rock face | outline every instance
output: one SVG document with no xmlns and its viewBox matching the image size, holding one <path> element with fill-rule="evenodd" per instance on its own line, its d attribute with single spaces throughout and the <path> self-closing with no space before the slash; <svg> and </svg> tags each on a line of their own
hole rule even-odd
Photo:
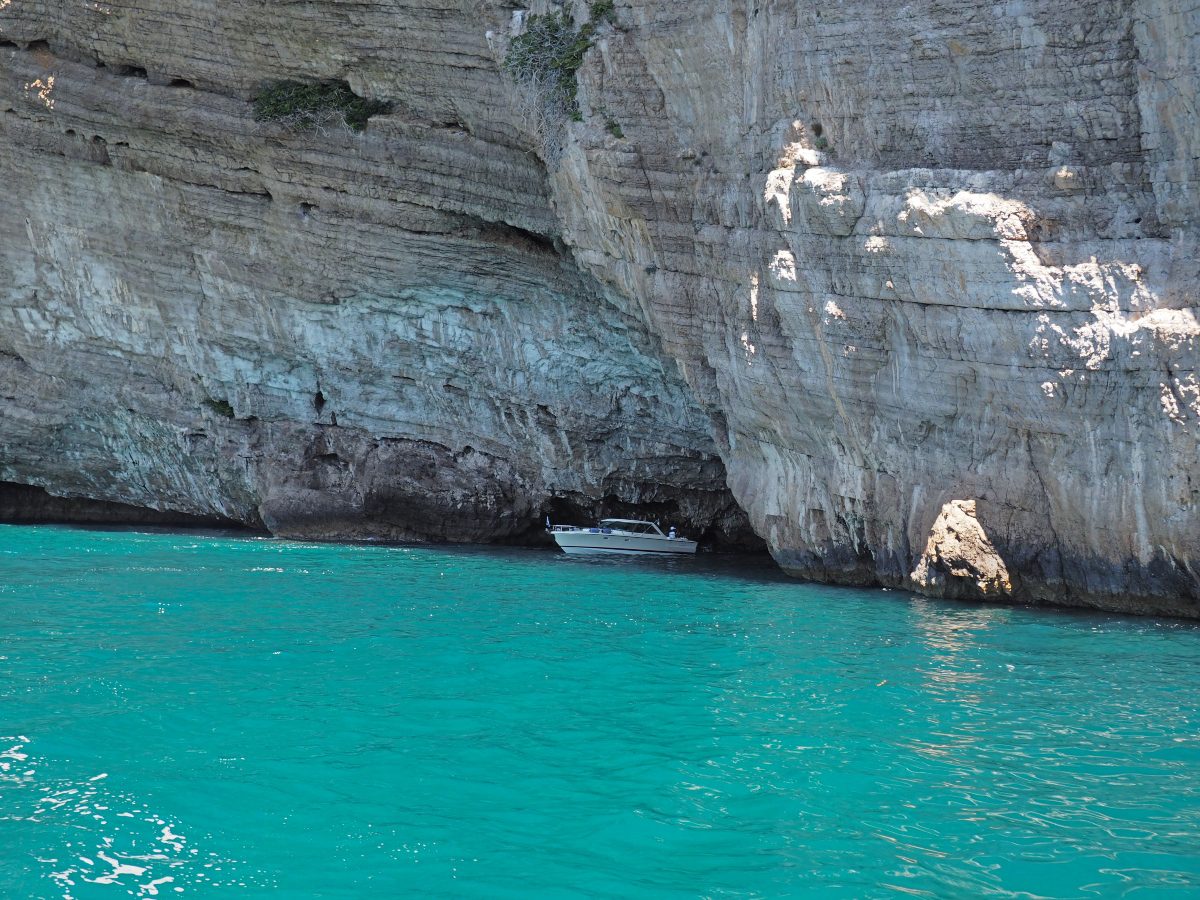
<svg viewBox="0 0 1200 900">
<path fill-rule="evenodd" d="M 163 511 L 85 498 L 65 498 L 55 496 L 33 486 L 0 482 L 0 523 L 55 523 L 111 526 L 115 524 L 149 526 L 227 529 L 237 524 L 220 518 L 195 516 L 169 511 Z"/>
<path fill-rule="evenodd" d="M 0 168 L 7 180 L 0 216 L 0 479 L 43 486 L 51 492 L 222 517 L 298 536 L 520 540 L 542 516 L 639 510 L 737 542 L 750 524 L 789 572 L 826 581 L 898 585 L 936 594 L 1200 615 L 1200 409 L 1197 236 L 1199 11 L 1181 1 L 1045 3 L 839 3 L 620 0 L 597 25 L 578 75 L 581 120 L 548 127 L 502 69 L 507 42 L 548 5 L 465 0 L 284 4 L 148 0 L 72 6 L 39 0 L 0 0 Z M 360 135 L 336 128 L 294 133 L 254 120 L 249 100 L 264 82 L 344 80 L 356 94 L 393 104 Z"/>
<path fill-rule="evenodd" d="M 978 521 L 975 501 L 953 501 L 946 504 L 935 521 L 924 552 L 911 576 L 913 581 L 926 593 L 952 597 L 1003 596 L 1012 592 L 1012 585 L 1005 564 Z"/>
<path fill-rule="evenodd" d="M 465 125 L 505 99 L 482 30 L 460 15 L 426 70 L 404 71 L 430 30 L 426 8 L 379 8 L 374 24 L 343 21 L 334 4 L 276 23 L 296 71 L 262 51 L 257 8 L 223 9 L 181 17 L 173 2 L 160 10 L 107 7 L 83 15 L 36 3 L 8 6 L 2 27 L 23 49 L 0 49 L 4 62 L 0 162 L 11 190 L 0 221 L 4 301 L 0 311 L 0 393 L 4 422 L 1 477 L 65 493 L 232 519 L 289 536 L 464 540 L 515 539 L 539 527 L 543 513 L 572 516 L 637 509 L 735 543 L 753 540 L 744 515 L 732 500 L 706 418 L 655 338 L 627 301 L 583 274 L 559 239 L 544 167 L 502 118 L 477 137 Z M 363 92 L 402 99 L 397 115 L 373 122 L 365 136 L 337 129 L 296 134 L 255 122 L 244 97 L 273 76 L 327 77 L 344 74 Z M 346 73 L 348 46 L 361 44 L 363 27 L 410 39 Z"/>
</svg>

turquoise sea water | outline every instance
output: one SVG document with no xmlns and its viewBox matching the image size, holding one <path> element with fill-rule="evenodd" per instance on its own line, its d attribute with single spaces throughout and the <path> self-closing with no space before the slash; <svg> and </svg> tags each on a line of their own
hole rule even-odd
<svg viewBox="0 0 1200 900">
<path fill-rule="evenodd" d="M 325 546 L 214 536 L 0 526 L 0 897 L 781 897 L 1200 897 L 1200 629 L 1184 623 L 932 602 L 893 592 L 830 589 L 719 561 L 588 560 L 547 552 Z"/>
</svg>

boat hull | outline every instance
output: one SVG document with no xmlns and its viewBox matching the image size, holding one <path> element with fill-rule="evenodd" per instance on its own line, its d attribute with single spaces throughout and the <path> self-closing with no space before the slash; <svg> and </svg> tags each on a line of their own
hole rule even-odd
<svg viewBox="0 0 1200 900">
<path fill-rule="evenodd" d="M 606 534 L 592 529 L 581 529 L 577 531 L 553 531 L 554 540 L 564 552 L 573 555 L 611 554 L 656 556 L 661 555 L 691 555 L 696 553 L 697 542 L 681 538 L 671 538 L 663 536 L 621 534 L 615 533 Z"/>
</svg>

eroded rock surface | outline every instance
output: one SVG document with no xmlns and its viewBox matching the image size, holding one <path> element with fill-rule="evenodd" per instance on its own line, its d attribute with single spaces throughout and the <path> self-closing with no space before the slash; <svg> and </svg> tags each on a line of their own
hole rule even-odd
<svg viewBox="0 0 1200 900">
<path fill-rule="evenodd" d="M 1051 3 L 881 3 L 621 1 L 598 28 L 579 75 L 582 118 L 551 141 L 500 68 L 523 10 L 482 0 L 274 5 L 145 0 L 70 6 L 36 0 L 0 1 L 0 157 L 7 197 L 0 211 L 0 477 L 70 494 L 232 518 L 292 535 L 485 540 L 526 535 L 544 512 L 644 511 L 737 540 L 748 520 L 789 572 L 834 582 L 894 584 L 944 594 L 1200 615 L 1197 264 L 1197 52 L 1200 12 L 1182 1 Z M 249 99 L 265 81 L 344 79 L 357 94 L 394 104 L 360 135 L 338 130 L 291 133 L 253 121 Z"/>
<path fill-rule="evenodd" d="M 489 52 L 467 19 L 430 71 L 408 76 L 377 59 L 391 79 L 359 89 L 413 103 L 360 136 L 341 129 L 296 134 L 255 122 L 243 95 L 271 77 L 342 75 L 334 4 L 325 9 L 331 29 L 304 35 L 307 12 L 276 24 L 303 71 L 288 71 L 256 46 L 269 36 L 245 19 L 254 9 L 221 8 L 215 45 L 202 22 L 162 9 L 171 26 L 150 28 L 153 10 L 113 7 L 85 16 L 27 3 L 5 10 L 5 35 L 48 43 L 0 50 L 5 66 L 0 159 L 11 191 L 0 222 L 6 297 L 0 312 L 0 393 L 5 423 L 0 469 L 5 477 L 65 493 L 229 518 L 291 536 L 481 541 L 520 537 L 536 530 L 546 511 L 569 517 L 633 510 L 663 517 L 730 543 L 752 541 L 699 407 L 641 318 L 579 270 L 561 242 L 541 161 L 503 135 L 514 126 L 502 120 L 478 138 L 460 121 L 503 99 L 490 55 L 477 60 L 479 89 L 467 89 L 459 45 L 469 37 Z M 423 101 L 411 88 L 442 72 L 438 96 Z M 406 24 L 402 9 L 379 10 L 393 32 Z M 343 22 L 343 41 L 360 40 L 358 27 Z M 461 116 L 452 107 L 460 89 L 467 107 Z M 394 63 L 414 48 L 397 46 Z M 415 29 L 423 9 L 408 10 Z"/>
<path fill-rule="evenodd" d="M 48 523 L 109 526 L 114 525 L 148 526 L 244 530 L 236 523 L 217 517 L 202 517 L 86 498 L 65 498 L 52 495 L 39 488 L 28 485 L 0 482 L 0 523 Z"/>
<path fill-rule="evenodd" d="M 925 549 L 910 577 L 923 592 L 945 597 L 977 597 L 1002 598 L 1012 594 L 1012 585 L 1005 564 L 978 520 L 976 501 L 951 501 L 944 505 L 933 525 Z"/>
</svg>

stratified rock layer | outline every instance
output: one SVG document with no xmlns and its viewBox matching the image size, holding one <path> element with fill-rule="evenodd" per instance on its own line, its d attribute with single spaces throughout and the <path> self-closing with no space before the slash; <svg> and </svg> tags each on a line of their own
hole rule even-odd
<svg viewBox="0 0 1200 900">
<path fill-rule="evenodd" d="M 508 40 L 526 18 L 495 1 L 272 4 L 143 1 L 74 5 L 0 0 L 0 162 L 9 194 L 0 214 L 0 477 L 70 494 L 232 518 L 290 535 L 484 540 L 522 537 L 544 512 L 645 511 L 736 540 L 745 531 L 737 501 L 785 569 L 808 578 L 905 586 L 930 593 L 1200 615 L 1197 266 L 1197 11 L 1180 0 L 1021 4 L 836 4 L 622 1 L 598 28 L 579 75 L 582 120 L 548 128 L 500 69 Z M 294 134 L 253 120 L 249 99 L 265 81 L 343 79 L 357 94 L 394 104 L 361 135 L 335 129 Z"/>
<path fill-rule="evenodd" d="M 6 425 L 0 467 L 4 477 L 65 493 L 229 518 L 291 536 L 479 541 L 519 537 L 536 530 L 548 510 L 567 516 L 637 509 L 743 544 L 752 536 L 734 502 L 702 412 L 642 321 L 580 271 L 560 244 L 542 163 L 522 148 L 474 137 L 457 121 L 431 121 L 424 107 L 373 123 L 365 136 L 338 129 L 295 134 L 253 121 L 248 102 L 189 85 L 246 90 L 274 75 L 329 76 L 332 70 L 285 71 L 243 46 L 248 62 L 209 59 L 200 67 L 177 55 L 208 37 L 187 17 L 151 29 L 147 11 L 112 9 L 96 22 L 132 30 L 131 56 L 110 57 L 103 40 L 78 34 L 79 20 L 24 6 L 16 26 L 51 43 L 8 50 L 0 163 L 15 189 L 0 221 L 7 300 L 0 312 L 0 376 Z M 313 66 L 331 66 L 331 34 L 290 52 Z M 242 42 L 259 39 L 234 10 L 221 10 Z M 281 34 L 301 41 L 303 21 L 277 22 Z M 407 97 L 407 89 L 391 82 L 372 91 Z M 457 73 L 461 61 L 442 56 L 442 69 Z M 479 82 L 500 90 L 493 68 Z M 477 105 L 488 101 L 452 79 Z"/>
</svg>

